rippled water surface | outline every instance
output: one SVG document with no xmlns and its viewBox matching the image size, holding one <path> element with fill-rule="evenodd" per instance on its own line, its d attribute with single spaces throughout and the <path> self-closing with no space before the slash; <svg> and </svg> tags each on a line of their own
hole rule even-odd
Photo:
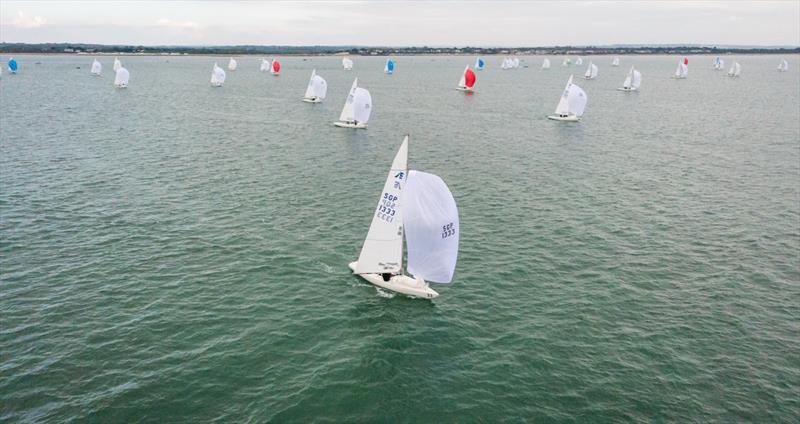
<svg viewBox="0 0 800 424">
<path fill-rule="evenodd" d="M 798 422 L 800 411 L 800 57 L 789 57 L 790 72 L 777 73 L 778 56 L 729 57 L 742 63 L 742 78 L 732 79 L 711 69 L 712 57 L 691 56 L 688 80 L 671 80 L 678 57 L 623 57 L 620 68 L 610 68 L 611 57 L 594 57 L 601 70 L 596 81 L 577 80 L 590 99 L 580 124 L 548 122 L 570 72 L 583 75 L 584 67 L 539 69 L 541 58 L 525 57 L 519 70 L 500 71 L 500 57 L 489 57 L 472 96 L 453 90 L 469 57 L 398 57 L 394 76 L 382 74 L 383 58 L 355 58 L 355 71 L 345 73 L 336 57 L 284 58 L 279 78 L 258 71 L 261 58 L 243 57 L 223 88 L 209 87 L 213 57 L 123 57 L 132 77 L 128 90 L 113 89 L 112 58 L 103 58 L 103 76 L 89 76 L 90 57 L 19 57 L 20 74 L 0 76 L 0 421 L 17 422 L 541 422 L 545 421 L 644 422 Z M 461 210 L 461 250 L 453 284 L 435 286 L 442 296 L 430 302 L 381 292 L 351 274 L 346 264 L 356 259 L 389 166 L 405 132 L 411 134 L 410 166 L 440 175 L 449 185 Z M 332 127 L 355 75 L 372 94 L 375 109 L 367 131 Z M 312 67 L 328 81 L 328 100 L 316 106 L 300 102 Z M 642 71 L 641 93 L 617 92 L 631 63 Z"/>
</svg>

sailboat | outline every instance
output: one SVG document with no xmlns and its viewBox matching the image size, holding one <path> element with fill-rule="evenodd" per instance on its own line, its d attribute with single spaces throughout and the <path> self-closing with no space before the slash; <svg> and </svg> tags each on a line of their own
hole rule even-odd
<svg viewBox="0 0 800 424">
<path fill-rule="evenodd" d="M 568 57 L 563 59 L 562 64 L 563 67 L 566 67 L 571 65 L 571 59 L 568 58 Z"/>
<path fill-rule="evenodd" d="M 621 88 L 618 88 L 618 90 L 627 92 L 634 91 L 638 91 L 641 84 L 641 73 L 632 66 Z"/>
<path fill-rule="evenodd" d="M 387 74 L 392 74 L 394 69 L 394 61 L 390 58 L 389 57 L 386 61 L 384 71 Z"/>
<path fill-rule="evenodd" d="M 474 68 L 479 71 L 484 69 L 485 64 L 483 59 L 479 57 L 476 60 Z"/>
<path fill-rule="evenodd" d="M 583 61 L 582 58 L 578 57 L 575 62 L 575 65 L 578 66 L 582 65 Z"/>
<path fill-rule="evenodd" d="M 16 60 L 13 57 L 8 60 L 7 65 L 9 70 L 11 74 L 16 74 L 18 69 L 18 65 Z"/>
<path fill-rule="evenodd" d="M 215 61 L 212 71 L 210 82 L 213 87 L 222 87 L 224 83 L 226 78 L 226 74 L 224 70 L 220 67 L 219 67 Z"/>
<path fill-rule="evenodd" d="M 683 61 L 679 62 L 678 66 L 673 76 L 673 78 L 678 79 L 684 79 L 687 77 L 688 73 L 688 58 L 684 58 Z"/>
<path fill-rule="evenodd" d="M 277 76 L 280 74 L 280 70 L 281 66 L 279 61 L 276 59 L 274 57 L 270 68 L 270 73 L 275 76 Z"/>
<path fill-rule="evenodd" d="M 232 58 L 230 58 L 228 65 L 228 69 L 231 71 L 235 71 L 237 68 L 238 64 L 236 60 Z"/>
<path fill-rule="evenodd" d="M 546 57 L 543 61 L 541 69 L 550 69 L 551 65 L 550 60 L 547 58 Z"/>
<path fill-rule="evenodd" d="M 788 61 L 784 59 L 780 62 L 780 63 L 777 69 L 780 72 L 784 72 L 788 71 L 789 65 Z"/>
<path fill-rule="evenodd" d="M 508 57 L 504 57 L 502 62 L 501 65 L 501 69 L 505 70 L 510 69 L 510 61 Z"/>
<path fill-rule="evenodd" d="M 741 72 L 741 67 L 739 63 L 738 62 L 734 62 L 734 63 L 730 69 L 729 68 L 728 75 L 730 77 L 739 77 Z"/>
<path fill-rule="evenodd" d="M 114 86 L 118 88 L 127 88 L 129 83 L 130 75 L 128 70 L 124 67 L 120 66 L 116 71 L 114 83 Z"/>
<path fill-rule="evenodd" d="M 350 59 L 346 57 L 343 57 L 342 60 L 342 65 L 344 70 L 352 70 L 354 62 Z"/>
<path fill-rule="evenodd" d="M 327 83 L 324 78 L 316 74 L 315 69 L 312 72 L 306 91 L 302 100 L 309 103 L 320 103 L 326 97 L 327 89 Z"/>
<path fill-rule="evenodd" d="M 510 60 L 512 60 L 511 65 L 512 63 L 512 68 L 516 69 L 520 67 L 520 59 L 516 57 L 515 57 Z"/>
<path fill-rule="evenodd" d="M 587 101 L 587 97 L 584 91 L 579 87 L 573 83 L 573 76 L 571 75 L 564 90 L 553 115 L 548 116 L 548 119 L 560 121 L 575 122 L 579 121 L 585 109 Z"/>
<path fill-rule="evenodd" d="M 90 71 L 91 75 L 98 76 L 100 75 L 102 70 L 102 66 L 100 62 L 95 59 L 94 58 Z"/>
<path fill-rule="evenodd" d="M 266 59 L 264 59 L 262 58 L 260 69 L 261 72 L 265 72 L 269 70 L 271 67 L 271 66 L 270 62 Z"/>
<path fill-rule="evenodd" d="M 723 60 L 718 56 L 716 56 L 713 65 L 713 69 L 716 70 L 720 70 L 724 69 L 724 60 Z"/>
<path fill-rule="evenodd" d="M 612 66 L 615 67 L 619 66 L 620 61 L 618 56 L 615 56 L 612 61 Z"/>
<path fill-rule="evenodd" d="M 451 283 L 457 260 L 460 228 L 457 205 L 448 187 L 438 175 L 408 169 L 408 136 L 406 136 L 395 157 L 385 183 L 366 238 L 357 261 L 348 265 L 352 271 L 376 286 L 413 297 L 429 299 L 436 298 L 439 294 L 429 286 L 428 282 Z M 404 238 L 407 245 L 407 268 L 409 275 L 405 274 L 403 268 Z"/>
<path fill-rule="evenodd" d="M 588 80 L 597 78 L 598 72 L 598 67 L 590 61 L 584 76 L 584 78 Z"/>
<path fill-rule="evenodd" d="M 121 61 L 119 59 L 115 57 L 113 64 L 113 68 L 112 68 L 115 72 L 120 68 L 122 67 Z"/>
<path fill-rule="evenodd" d="M 473 91 L 473 87 L 476 81 L 476 76 L 474 72 L 470 69 L 468 65 L 467 65 L 459 81 L 457 89 L 459 90 L 471 92 Z"/>
<path fill-rule="evenodd" d="M 339 118 L 339 122 L 334 122 L 335 126 L 346 128 L 366 129 L 372 108 L 372 101 L 371 96 L 368 90 L 358 87 L 357 77 L 353 83 Z"/>
</svg>

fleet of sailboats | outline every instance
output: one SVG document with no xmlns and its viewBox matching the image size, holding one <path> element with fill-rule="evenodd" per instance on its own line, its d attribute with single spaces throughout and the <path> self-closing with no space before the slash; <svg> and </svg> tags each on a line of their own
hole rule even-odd
<svg viewBox="0 0 800 424">
<path fill-rule="evenodd" d="M 597 78 L 598 72 L 598 67 L 590 61 L 586 71 L 584 75 L 584 78 L 588 80 Z"/>
<path fill-rule="evenodd" d="M 579 121 L 585 110 L 587 102 L 587 97 L 584 91 L 578 86 L 573 83 L 573 77 L 571 74 L 553 115 L 548 116 L 549 119 L 558 121 L 573 122 Z"/>
<path fill-rule="evenodd" d="M 316 69 L 312 70 L 310 79 L 306 90 L 302 100 L 309 103 L 319 103 L 325 99 L 327 91 L 327 83 L 325 79 L 316 74 Z"/>
<path fill-rule="evenodd" d="M 129 83 L 130 75 L 128 70 L 122 66 L 121 66 L 116 70 L 115 75 L 114 86 L 118 88 L 127 88 Z"/>
<path fill-rule="evenodd" d="M 212 71 L 210 82 L 213 87 L 222 87 L 224 83 L 226 78 L 226 74 L 224 70 L 215 62 L 213 66 Z"/>
<path fill-rule="evenodd" d="M 451 283 L 457 262 L 460 228 L 457 205 L 448 187 L 438 175 L 408 169 L 408 149 L 409 139 L 406 135 L 393 161 L 357 261 L 349 263 L 349 268 L 356 274 L 378 287 L 417 298 L 434 299 L 439 294 L 429 286 L 428 282 Z M 407 275 L 403 266 L 404 240 L 407 253 Z"/>
<path fill-rule="evenodd" d="M 361 129 L 366 129 L 372 109 L 372 100 L 369 91 L 358 86 L 358 79 L 356 78 L 352 85 L 344 105 L 338 121 L 333 124 L 338 127 Z"/>
<path fill-rule="evenodd" d="M 90 70 L 90 74 L 96 76 L 100 76 L 101 74 L 102 68 L 102 64 L 96 59 L 94 59 Z"/>
<path fill-rule="evenodd" d="M 638 91 L 641 84 L 642 77 L 641 73 L 632 66 L 631 66 L 630 70 L 623 83 L 623 85 L 620 89 L 619 87 L 618 90 L 627 92 L 634 91 Z"/>
<path fill-rule="evenodd" d="M 473 87 L 476 81 L 476 77 L 475 73 L 471 70 L 469 66 L 467 65 L 464 70 L 462 74 L 458 84 L 457 89 L 464 91 L 469 91 L 469 92 L 473 91 Z"/>
</svg>

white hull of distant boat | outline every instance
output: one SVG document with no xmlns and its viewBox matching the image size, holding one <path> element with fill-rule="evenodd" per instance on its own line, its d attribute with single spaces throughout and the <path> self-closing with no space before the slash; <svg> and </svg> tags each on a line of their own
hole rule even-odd
<svg viewBox="0 0 800 424">
<path fill-rule="evenodd" d="M 323 100 L 317 97 L 312 98 L 308 98 L 304 97 L 303 99 L 302 97 L 302 101 L 309 103 L 321 103 L 322 101 Z"/>
<path fill-rule="evenodd" d="M 360 274 L 361 277 L 372 284 L 385 289 L 410 296 L 421 298 L 432 299 L 438 297 L 438 293 L 429 287 L 427 283 L 420 278 L 414 278 L 404 275 L 394 275 L 387 281 L 384 280 L 381 274 Z M 355 273 L 358 262 L 357 261 L 349 263 L 349 268 Z"/>
<path fill-rule="evenodd" d="M 337 121 L 338 122 L 334 122 L 334 125 L 338 127 L 345 128 L 361 129 L 365 129 L 367 128 L 367 124 L 351 122 L 347 122 Z"/>
<path fill-rule="evenodd" d="M 457 90 L 465 92 L 473 92 L 473 89 L 469 87 L 456 87 L 456 91 Z"/>
<path fill-rule="evenodd" d="M 568 122 L 577 122 L 581 119 L 577 116 L 573 115 L 564 115 L 566 116 L 558 115 L 549 115 L 548 118 L 549 119 L 557 121 Z"/>
<path fill-rule="evenodd" d="M 634 88 L 631 87 L 631 88 L 620 87 L 616 89 L 619 91 L 627 92 L 631 92 L 638 91 L 638 89 Z"/>
</svg>

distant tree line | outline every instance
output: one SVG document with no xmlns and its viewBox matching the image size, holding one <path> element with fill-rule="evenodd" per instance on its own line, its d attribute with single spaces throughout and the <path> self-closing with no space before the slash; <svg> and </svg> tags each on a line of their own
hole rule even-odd
<svg viewBox="0 0 800 424">
<path fill-rule="evenodd" d="M 440 54 L 451 55 L 455 54 L 478 55 L 585 55 L 670 54 L 800 54 L 800 47 L 778 47 L 774 48 L 697 46 L 596 46 L 512 47 L 376 47 L 354 46 L 272 46 L 250 45 L 222 46 L 156 46 L 55 43 L 30 44 L 26 43 L 0 43 L 0 53 L 26 53 L 47 54 L 51 53 L 150 54 L 175 54 L 242 55 L 248 54 L 273 55 L 318 55 L 347 54 L 368 56 L 373 55 L 421 55 Z"/>
</svg>

